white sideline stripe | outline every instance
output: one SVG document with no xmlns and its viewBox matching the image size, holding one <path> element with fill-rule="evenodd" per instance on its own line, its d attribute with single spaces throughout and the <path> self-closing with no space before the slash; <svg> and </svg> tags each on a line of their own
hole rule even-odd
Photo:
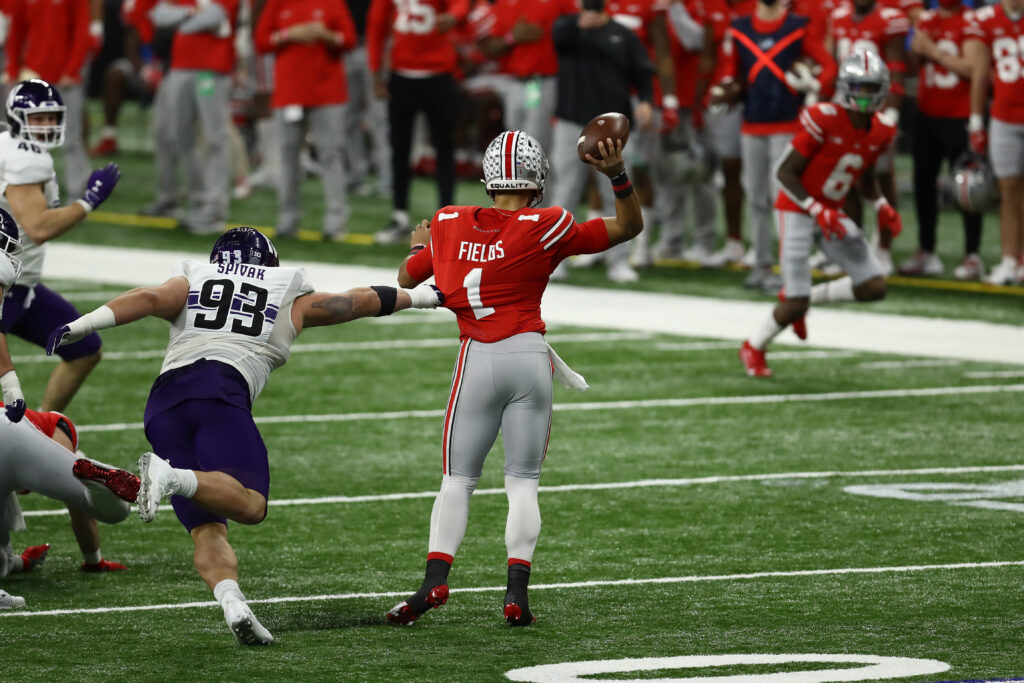
<svg viewBox="0 0 1024 683">
<path fill-rule="evenodd" d="M 541 305 L 546 323 L 661 333 L 699 338 L 741 341 L 749 335 L 754 324 L 770 311 L 771 303 L 613 289 L 555 285 L 547 286 Z M 873 313 L 822 306 L 814 312 L 814 341 L 815 347 L 923 357 L 953 358 L 974 361 L 1024 364 L 1024 326 L 973 321 Z M 129 286 L 158 284 L 172 273 L 177 262 L 184 259 L 208 260 L 208 254 L 53 243 L 48 246 L 43 278 L 110 284 L 112 279 Z M 284 265 L 304 267 L 310 279 L 321 291 L 340 291 L 369 284 L 397 284 L 396 269 L 286 261 Z M 778 340 L 784 343 L 796 342 L 795 336 L 788 328 Z M 451 320 L 451 312 L 443 311 L 435 315 Z M 680 315 L 667 315 L 665 311 L 680 311 Z"/>
<path fill-rule="evenodd" d="M 852 351 L 828 351 L 816 350 L 814 351 L 791 351 L 769 352 L 769 358 L 772 360 L 786 360 L 795 359 L 799 360 L 818 359 L 838 359 L 854 357 L 862 354 Z"/>
<path fill-rule="evenodd" d="M 856 351 L 843 351 L 810 350 L 806 351 L 771 351 L 769 358 L 773 360 L 804 359 L 836 359 L 854 357 L 862 354 Z M 709 351 L 726 349 L 731 350 L 738 350 L 739 344 L 732 342 L 685 342 L 681 343 L 673 342 L 659 342 L 655 344 L 655 350 L 668 351 Z"/>
<path fill-rule="evenodd" d="M 1013 378 L 1024 377 L 1024 371 L 1020 370 L 1008 370 L 1006 371 L 977 371 L 964 373 L 964 376 L 968 378 Z"/>
<path fill-rule="evenodd" d="M 857 367 L 865 369 L 895 369 L 913 367 L 932 367 L 953 366 L 962 364 L 962 361 L 954 359 L 933 359 L 929 360 L 911 360 L 860 362 Z"/>
<path fill-rule="evenodd" d="M 530 591 L 601 587 L 741 581 L 778 578 L 905 573 L 941 570 L 982 569 L 1024 566 L 1024 561 L 994 561 L 963 563 L 878 567 L 869 567 L 759 572 L 725 575 L 689 576 L 551 583 L 530 586 Z M 0 617 L 25 617 L 117 613 L 220 606 L 216 601 L 199 602 L 37 611 L 0 611 Z M 247 600 L 248 604 L 274 604 L 321 601 L 396 597 L 405 597 L 410 591 L 398 591 L 328 594 L 305 596 L 293 596 Z M 483 587 L 453 588 L 449 593 L 478 593 L 503 592 L 508 588 L 504 585 Z"/>
<path fill-rule="evenodd" d="M 788 394 L 656 399 L 605 402 L 555 403 L 552 410 L 559 412 L 570 411 L 615 410 L 638 408 L 686 407 L 847 400 L 942 396 L 953 395 L 1024 392 L 1024 384 L 1008 384 L 1004 385 L 982 385 L 955 387 L 943 387 L 806 394 Z M 444 409 L 308 415 L 270 416 L 254 418 L 257 424 L 314 423 L 440 417 L 444 415 Z M 79 433 L 135 430 L 144 428 L 142 423 L 112 423 L 97 425 L 83 425 L 78 428 Z"/>
<path fill-rule="evenodd" d="M 702 351 L 728 349 L 738 349 L 738 344 L 731 341 L 727 341 L 721 342 L 715 341 L 713 342 L 687 342 L 683 343 L 669 342 L 660 342 L 655 344 L 656 350 L 673 351 Z"/>
<path fill-rule="evenodd" d="M 304 353 L 342 351 L 386 350 L 417 348 L 431 348 L 458 347 L 460 341 L 454 336 L 440 338 L 353 342 L 298 344 L 291 347 L 291 353 Z M 547 342 L 555 343 L 593 343 L 642 340 L 649 339 L 652 335 L 642 332 L 599 332 L 595 333 L 554 333 L 546 335 Z M 159 349 L 123 352 L 104 352 L 103 356 L 105 360 L 137 360 L 163 358 L 166 354 L 166 347 Z M 19 364 L 30 363 L 57 362 L 57 359 L 38 354 L 12 357 L 12 362 Z"/>
<path fill-rule="evenodd" d="M 696 478 L 650 479 L 632 481 L 540 486 L 538 491 L 545 493 L 663 487 L 679 487 L 723 483 L 778 480 L 906 476 L 939 474 L 943 475 L 1024 471 L 1024 464 L 1012 465 L 950 467 L 884 470 L 802 472 L 767 473 L 743 475 L 721 475 Z M 323 497 L 270 500 L 267 505 L 286 507 L 303 505 L 346 504 L 432 498 L 437 496 L 437 490 L 432 491 L 352 496 L 329 496 Z M 26 517 L 67 515 L 67 507 L 62 508 L 22 512 Z M 473 495 L 502 495 L 506 492 L 503 488 L 476 489 Z M 171 506 L 163 505 L 159 510 L 170 510 Z"/>
</svg>

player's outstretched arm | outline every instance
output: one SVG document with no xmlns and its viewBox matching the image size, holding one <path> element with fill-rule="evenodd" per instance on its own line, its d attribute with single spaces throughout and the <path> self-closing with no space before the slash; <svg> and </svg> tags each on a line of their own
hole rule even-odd
<svg viewBox="0 0 1024 683">
<path fill-rule="evenodd" d="M 622 155 L 622 141 L 608 139 L 597 144 L 602 158 L 598 159 L 589 154 L 586 155 L 587 162 L 609 178 L 616 196 L 615 204 L 616 216 L 604 218 L 609 238 L 609 247 L 625 242 L 640 234 L 644 227 L 639 199 L 626 173 Z"/>
<path fill-rule="evenodd" d="M 66 325 L 56 328 L 51 332 L 47 345 L 47 354 L 52 355 L 55 350 L 61 346 L 73 343 L 96 331 L 130 323 L 149 316 L 172 320 L 179 314 L 186 304 L 188 295 L 188 281 L 184 277 L 176 276 L 157 287 L 143 287 L 134 289 L 118 296 L 104 305 Z"/>
<path fill-rule="evenodd" d="M 425 278 L 419 280 L 411 276 L 407 267 L 409 260 L 421 251 L 427 248 L 430 243 L 431 236 L 430 231 L 430 222 L 427 220 L 422 220 L 419 224 L 412 232 L 410 236 L 410 254 L 405 258 L 400 266 L 398 276 L 398 281 L 401 286 L 405 288 L 411 288 L 420 284 Z"/>
<path fill-rule="evenodd" d="M 318 292 L 302 296 L 295 300 L 292 307 L 292 320 L 297 332 L 304 328 L 341 324 L 358 318 L 388 315 L 407 308 L 435 308 L 443 301 L 443 297 L 435 287 L 427 285 L 408 290 L 385 286 L 357 288 L 341 293 L 330 293 Z"/>
<path fill-rule="evenodd" d="M 88 180 L 86 191 L 82 198 L 66 207 L 48 208 L 42 184 L 12 185 L 7 187 L 5 195 L 10 205 L 12 214 L 18 223 L 36 244 L 41 244 L 64 234 L 82 220 L 93 210 L 102 204 L 110 196 L 120 177 L 120 171 L 115 163 L 93 171 Z"/>
</svg>

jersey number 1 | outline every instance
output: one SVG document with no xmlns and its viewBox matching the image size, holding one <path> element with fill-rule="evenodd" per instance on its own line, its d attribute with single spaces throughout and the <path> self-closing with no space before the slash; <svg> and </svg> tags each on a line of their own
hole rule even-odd
<svg viewBox="0 0 1024 683">
<path fill-rule="evenodd" d="M 474 268 L 468 272 L 464 280 L 463 284 L 466 289 L 469 303 L 475 316 L 478 320 L 488 316 L 495 312 L 494 308 L 483 306 L 481 299 L 481 281 L 483 268 Z"/>
</svg>

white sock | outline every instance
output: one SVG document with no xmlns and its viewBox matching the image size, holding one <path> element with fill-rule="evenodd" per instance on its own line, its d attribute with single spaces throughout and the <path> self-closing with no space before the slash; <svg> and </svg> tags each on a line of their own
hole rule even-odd
<svg viewBox="0 0 1024 683">
<path fill-rule="evenodd" d="M 824 303 L 850 301 L 854 300 L 853 286 L 852 279 L 848 276 L 842 278 L 813 286 L 810 293 L 810 303 L 813 305 Z"/>
<path fill-rule="evenodd" d="M 231 602 L 238 601 L 245 602 L 245 597 L 235 580 L 226 579 L 221 581 L 214 587 L 213 591 L 215 599 L 223 606 L 227 602 Z"/>
<path fill-rule="evenodd" d="M 454 557 L 463 540 L 468 520 L 470 498 L 476 487 L 478 479 L 456 475 L 443 475 L 440 492 L 435 500 L 431 516 L 428 552 L 440 552 Z"/>
<path fill-rule="evenodd" d="M 764 321 L 756 333 L 750 337 L 748 341 L 752 347 L 758 350 L 763 350 L 784 328 L 778 324 L 774 317 L 774 313 L 770 313 Z"/>
<path fill-rule="evenodd" d="M 194 471 L 189 469 L 182 469 L 172 468 L 176 476 L 177 488 L 176 494 L 188 498 L 192 498 L 196 493 L 198 485 L 197 477 Z"/>
<path fill-rule="evenodd" d="M 508 558 L 520 559 L 532 563 L 532 558 L 538 539 L 541 526 L 541 518 L 538 500 L 539 479 L 529 479 L 505 475 L 505 488 L 509 506 L 505 535 Z"/>
<path fill-rule="evenodd" d="M 395 209 L 392 216 L 394 221 L 402 225 L 408 225 L 409 221 L 408 215 L 408 211 Z"/>
<path fill-rule="evenodd" d="M 99 564 L 102 559 L 102 555 L 100 549 L 97 548 L 95 551 L 87 553 L 83 553 L 84 562 L 91 565 Z"/>
</svg>

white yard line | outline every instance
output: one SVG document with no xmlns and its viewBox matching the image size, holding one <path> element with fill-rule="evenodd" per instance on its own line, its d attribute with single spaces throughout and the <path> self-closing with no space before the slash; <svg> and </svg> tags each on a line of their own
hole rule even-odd
<svg viewBox="0 0 1024 683">
<path fill-rule="evenodd" d="M 962 361 L 954 359 L 933 359 L 929 360 L 906 360 L 884 361 L 873 361 L 860 363 L 856 366 L 863 369 L 895 369 L 919 367 L 933 367 L 954 366 L 962 364 Z"/>
<path fill-rule="evenodd" d="M 937 475 L 1015 472 L 1024 471 L 1024 464 L 1011 465 L 950 467 L 940 467 L 909 469 L 765 473 L 742 475 L 724 475 L 693 478 L 652 479 L 618 482 L 540 486 L 539 491 L 543 493 L 553 493 L 644 488 L 666 488 L 741 482 L 783 480 Z M 273 499 L 268 502 L 269 506 L 289 507 L 294 506 L 333 504 L 351 504 L 434 498 L 437 494 L 437 490 L 430 491 L 352 496 L 330 496 L 313 498 Z M 27 511 L 22 514 L 27 517 L 57 516 L 67 514 L 67 508 Z M 473 496 L 504 495 L 504 488 L 476 489 Z M 170 506 L 160 506 L 160 510 L 171 510 Z"/>
<path fill-rule="evenodd" d="M 770 310 L 772 301 L 753 302 L 635 291 L 550 285 L 543 300 L 543 316 L 548 323 L 674 334 L 702 338 L 740 340 L 747 337 Z M 1024 364 L 1024 327 L 983 322 L 871 313 L 831 307 L 816 307 L 809 321 L 812 342 L 817 347 L 979 361 Z M 49 244 L 44 276 L 98 282 L 116 282 L 131 286 L 159 283 L 173 272 L 178 261 L 187 258 L 206 260 L 205 254 L 53 243 Z M 396 283 L 396 269 L 292 262 L 285 264 L 305 267 L 312 281 L 320 290 L 341 291 L 358 286 Z M 788 329 L 779 341 L 792 342 L 797 340 Z"/>
<path fill-rule="evenodd" d="M 315 353 L 345 351 L 359 351 L 458 347 L 459 339 L 454 335 L 441 338 L 428 338 L 397 340 L 295 344 L 291 349 L 291 353 Z M 593 333 L 553 333 L 546 335 L 547 340 L 554 344 L 585 343 L 607 343 L 612 342 L 645 340 L 651 337 L 650 333 L 638 332 L 597 332 Z M 162 358 L 166 355 L 166 347 L 157 349 L 121 352 L 104 352 L 103 356 L 104 360 L 138 360 Z M 12 361 L 17 365 L 29 363 L 54 362 L 58 360 L 41 354 L 12 356 Z"/>
<path fill-rule="evenodd" d="M 640 408 L 684 408 L 702 406 L 767 404 L 803 402 L 922 397 L 999 393 L 1016 393 L 1024 391 L 1024 384 L 1007 384 L 1003 385 L 983 385 L 952 387 L 942 387 L 800 394 L 781 394 L 655 399 L 600 402 L 554 403 L 553 410 L 557 412 L 573 411 L 616 410 Z M 445 412 L 441 409 L 331 414 L 311 414 L 255 417 L 256 424 L 278 424 L 391 420 L 415 418 L 441 418 Z M 78 426 L 78 432 L 98 432 L 136 430 L 143 429 L 143 423 L 112 423 L 108 424 Z"/>
<path fill-rule="evenodd" d="M 1015 378 L 1024 377 L 1024 370 L 1010 370 L 1008 371 L 974 371 L 964 373 L 964 377 L 975 379 L 984 379 Z"/>
<path fill-rule="evenodd" d="M 601 580 L 530 585 L 530 591 L 547 590 L 568 590 L 582 588 L 657 585 L 693 583 L 748 581 L 782 578 L 889 574 L 970 569 L 987 569 L 1024 566 L 1024 561 L 993 561 L 922 565 L 867 567 L 758 572 L 722 575 L 698 575 L 636 579 Z M 220 605 L 215 601 L 197 602 L 36 611 L 0 611 L 0 618 L 101 614 L 214 607 Z M 272 604 L 361 599 L 392 598 L 403 597 L 409 594 L 408 589 L 401 591 L 371 592 L 291 596 L 248 600 L 248 604 Z M 507 589 L 506 585 L 481 587 L 451 588 L 450 593 L 492 593 L 503 592 Z"/>
</svg>

